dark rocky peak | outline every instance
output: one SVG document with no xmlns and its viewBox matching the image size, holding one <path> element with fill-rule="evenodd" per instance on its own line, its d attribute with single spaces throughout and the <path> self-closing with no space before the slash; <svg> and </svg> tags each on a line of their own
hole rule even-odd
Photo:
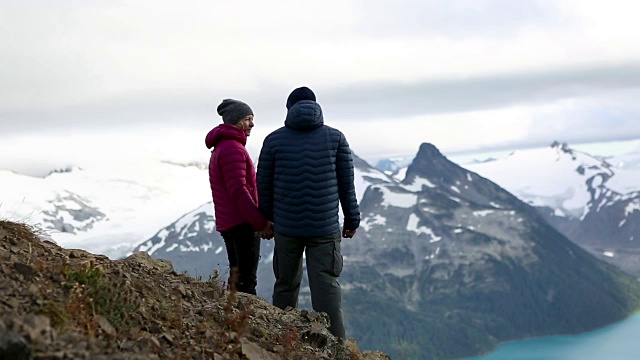
<svg viewBox="0 0 640 360">
<path fill-rule="evenodd" d="M 420 147 L 418 152 L 412 163 L 409 165 L 406 177 L 403 183 L 410 183 L 416 177 L 422 177 L 437 181 L 439 179 L 441 181 L 454 175 L 456 171 L 455 166 L 457 166 L 446 158 L 433 144 L 427 143 L 423 143 Z"/>
<path fill-rule="evenodd" d="M 447 159 L 432 143 L 422 143 L 417 155 L 407 170 L 407 175 L 401 184 L 415 191 L 423 191 L 436 192 L 460 199 L 464 199 L 479 206 L 514 208 L 519 208 L 522 204 L 517 198 L 496 184 L 466 169 Z M 418 187 L 423 184 L 422 189 Z"/>
<path fill-rule="evenodd" d="M 563 151 L 568 153 L 572 153 L 573 150 L 569 147 L 568 143 L 565 142 L 561 143 L 557 141 L 553 141 L 550 147 L 559 149 Z"/>
<path fill-rule="evenodd" d="M 554 141 L 550 146 L 551 148 L 556 149 L 560 152 L 565 153 L 571 156 L 573 160 L 577 160 L 576 151 L 569 147 L 568 143 L 565 142 L 561 143 L 557 141 Z"/>
<path fill-rule="evenodd" d="M 66 166 L 68 167 L 59 168 L 51 170 L 45 177 L 53 174 L 68 173 L 75 171 L 82 170 L 82 168 L 75 166 Z"/>
</svg>

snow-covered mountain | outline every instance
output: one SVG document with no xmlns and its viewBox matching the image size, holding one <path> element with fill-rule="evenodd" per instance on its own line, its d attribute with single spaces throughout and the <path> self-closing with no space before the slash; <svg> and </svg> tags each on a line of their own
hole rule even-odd
<svg viewBox="0 0 640 360">
<path fill-rule="evenodd" d="M 388 353 L 409 358 L 446 358 L 467 356 L 486 350 L 498 341 L 537 335 L 580 331 L 599 326 L 624 316 L 633 300 L 621 303 L 610 299 L 628 297 L 619 286 L 638 286 L 635 282 L 586 253 L 549 225 L 537 211 L 490 181 L 450 162 L 432 145 L 424 144 L 407 170 L 407 177 L 400 182 L 356 157 L 356 185 L 363 218 L 355 238 L 342 240 L 345 269 L 341 276 L 347 329 L 363 346 L 382 348 Z M 149 251 L 153 256 L 171 260 L 177 271 L 187 271 L 197 276 L 206 276 L 215 268 L 226 274 L 227 261 L 222 239 L 215 230 L 212 203 L 207 203 L 182 216 L 135 249 Z M 273 241 L 262 241 L 261 258 L 258 274 L 258 294 L 270 300 L 273 279 L 272 262 Z M 309 307 L 309 290 L 303 282 L 300 305 Z"/>
<path fill-rule="evenodd" d="M 198 207 L 211 199 L 206 164 L 198 163 L 183 164 L 166 162 L 150 163 L 102 163 L 86 169 L 73 168 L 52 172 L 44 178 L 22 175 L 6 170 L 0 170 L 0 218 L 36 224 L 44 229 L 46 234 L 63 247 L 83 249 L 115 258 L 121 257 L 132 251 L 135 246 L 149 239 L 161 229 L 189 211 Z M 388 176 L 381 172 L 370 169 L 356 170 L 356 190 L 360 198 L 368 185 L 382 181 L 392 181 Z M 355 156 L 354 161 L 360 163 L 365 162 Z"/>
<path fill-rule="evenodd" d="M 166 224 L 211 198 L 208 182 L 208 173 L 199 166 L 187 166 L 158 162 L 159 163 L 98 164 L 94 167 L 61 172 L 54 172 L 43 178 L 31 177 L 0 169 L 0 217 L 35 224 L 42 226 L 55 242 L 67 248 L 80 248 L 117 258 L 131 251 L 135 245 L 148 239 Z"/>
<path fill-rule="evenodd" d="M 478 173 L 494 181 L 524 201 L 538 208 L 548 221 L 572 240 L 599 257 L 608 261 L 635 275 L 640 277 L 640 170 L 630 166 L 623 168 L 615 166 L 612 161 L 590 155 L 556 142 L 549 147 L 516 151 L 505 158 L 490 162 L 464 165 L 469 169 Z"/>
</svg>

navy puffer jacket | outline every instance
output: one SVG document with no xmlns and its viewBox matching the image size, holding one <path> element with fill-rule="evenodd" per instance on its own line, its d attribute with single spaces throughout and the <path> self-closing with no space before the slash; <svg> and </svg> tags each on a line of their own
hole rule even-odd
<svg viewBox="0 0 640 360">
<path fill-rule="evenodd" d="M 344 227 L 349 230 L 357 229 L 361 220 L 355 191 L 353 162 L 350 148 L 344 135 L 338 130 L 324 125 L 321 107 L 315 101 L 304 100 L 297 103 L 289 109 L 284 126 L 266 137 L 259 157 L 257 177 L 260 209 L 266 217 L 274 222 L 276 232 L 288 237 L 321 237 L 340 232 L 338 208 L 340 202 L 344 215 Z"/>
</svg>

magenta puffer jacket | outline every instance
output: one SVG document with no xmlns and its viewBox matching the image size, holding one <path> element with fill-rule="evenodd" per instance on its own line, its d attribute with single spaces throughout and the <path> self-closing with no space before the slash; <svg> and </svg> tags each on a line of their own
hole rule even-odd
<svg viewBox="0 0 640 360">
<path fill-rule="evenodd" d="M 216 227 L 218 231 L 224 231 L 243 223 L 249 223 L 257 231 L 261 230 L 267 225 L 267 221 L 258 208 L 258 198 L 256 182 L 256 172 L 252 161 L 245 147 L 247 138 L 244 131 L 228 124 L 221 124 L 210 131 L 207 135 L 205 140 L 207 148 L 214 148 L 211 155 L 209 166 L 209 177 L 215 211 Z"/>
</svg>

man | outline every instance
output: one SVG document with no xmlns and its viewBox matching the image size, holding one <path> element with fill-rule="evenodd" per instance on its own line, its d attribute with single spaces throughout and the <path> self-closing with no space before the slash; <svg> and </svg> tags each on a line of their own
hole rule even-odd
<svg viewBox="0 0 640 360">
<path fill-rule="evenodd" d="M 338 130 L 324 125 L 322 111 L 313 92 L 305 86 L 294 90 L 288 97 L 286 106 L 288 111 L 284 126 L 268 135 L 264 141 L 258 164 L 258 188 L 260 209 L 268 220 L 274 222 L 275 236 L 275 247 L 273 265 L 276 281 L 274 287 L 273 304 L 279 308 L 296 307 L 302 275 L 302 256 L 305 251 L 313 310 L 328 313 L 331 324 L 329 330 L 342 341 L 346 338 L 341 309 L 341 292 L 338 278 L 342 270 L 343 260 L 340 250 L 341 237 L 353 238 L 360 223 L 360 215 L 355 191 L 353 162 L 350 148 L 344 135 Z M 341 234 L 338 215 L 339 202 L 344 213 L 344 226 Z"/>
<path fill-rule="evenodd" d="M 260 237 L 256 234 L 257 230 L 263 238 L 270 238 L 273 230 L 272 225 L 263 215 L 257 206 L 258 198 L 256 186 L 256 175 L 253 163 L 245 147 L 247 140 L 254 125 L 254 115 L 252 110 L 245 102 L 226 98 L 216 109 L 224 122 L 212 129 L 207 135 L 205 140 L 207 148 L 212 149 L 209 166 L 209 177 L 216 219 L 216 229 L 221 233 L 226 247 L 230 270 L 229 286 L 235 286 L 238 291 L 256 295 L 257 276 L 260 248 Z"/>
</svg>

